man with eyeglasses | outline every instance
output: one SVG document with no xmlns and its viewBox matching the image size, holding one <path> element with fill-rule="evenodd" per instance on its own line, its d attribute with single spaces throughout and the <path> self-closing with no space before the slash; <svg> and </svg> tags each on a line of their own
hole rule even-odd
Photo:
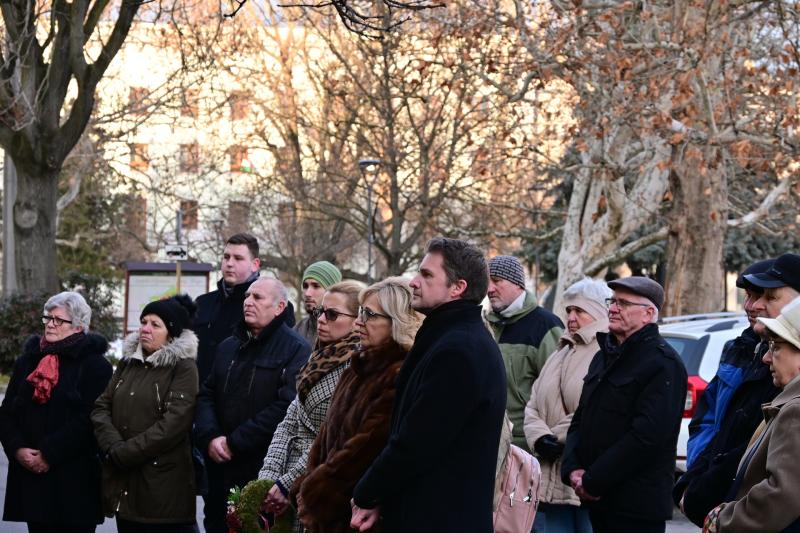
<svg viewBox="0 0 800 533">
<path fill-rule="evenodd" d="M 327 288 L 341 281 L 342 277 L 340 270 L 334 265 L 327 261 L 318 261 L 308 266 L 303 274 L 302 286 L 303 304 L 307 316 L 298 322 L 294 328 L 313 348 L 317 339 L 317 321 L 318 315 L 314 312 L 321 304 L 324 295 Z"/>
<path fill-rule="evenodd" d="M 571 486 L 589 510 L 594 533 L 661 533 L 665 531 L 665 521 L 672 517 L 671 489 L 673 484 L 676 446 L 687 388 L 687 373 L 679 356 L 660 335 L 656 323 L 664 298 L 663 287 L 646 277 L 633 276 L 608 282 L 615 295 L 607 300 L 610 333 L 597 333 L 600 349 L 589 366 L 579 403 L 568 432 L 561 473 L 563 482 Z"/>
<path fill-rule="evenodd" d="M 199 393 L 195 423 L 196 445 L 207 454 L 208 493 L 205 497 L 205 530 L 210 533 L 227 532 L 225 521 L 228 491 L 235 486 L 243 487 L 248 481 L 256 479 L 276 427 L 283 419 L 289 405 L 296 395 L 296 379 L 298 371 L 308 360 L 311 350 L 309 344 L 286 324 L 287 290 L 279 280 L 262 278 L 253 282 L 245 293 L 242 321 L 237 324 L 232 335 L 218 346 L 211 371 Z"/>
<path fill-rule="evenodd" d="M 493 258 L 488 262 L 490 280 L 487 294 L 492 310 L 486 316 L 501 350 L 507 374 L 507 414 L 513 425 L 512 443 L 530 452 L 524 433 L 524 410 L 530 398 L 532 386 L 547 359 L 556 349 L 564 327 L 562 321 L 551 312 L 538 305 L 535 295 L 525 287 L 525 273 L 519 258 L 501 255 Z"/>
<path fill-rule="evenodd" d="M 766 343 L 762 341 L 758 329 L 763 335 L 763 327 L 756 318 L 778 316 L 774 306 L 767 307 L 764 296 L 765 290 L 751 281 L 756 276 L 764 275 L 773 268 L 775 260 L 771 259 L 752 264 L 737 278 L 736 285 L 745 291 L 744 309 L 750 325 L 740 336 L 726 344 L 722 354 L 718 371 L 706 389 L 689 426 L 690 435 L 687 448 L 687 470 L 673 488 L 673 500 L 692 522 L 701 527 L 708 513 L 719 504 L 726 500 L 741 459 L 756 428 L 763 419 L 762 404 L 770 402 L 779 392 L 772 382 L 769 366 L 763 363 L 762 358 L 767 349 Z M 791 289 L 780 293 L 791 300 Z"/>
</svg>

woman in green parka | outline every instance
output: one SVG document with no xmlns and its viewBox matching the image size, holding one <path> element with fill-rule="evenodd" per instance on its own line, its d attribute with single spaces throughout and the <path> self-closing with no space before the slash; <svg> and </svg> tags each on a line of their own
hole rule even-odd
<svg viewBox="0 0 800 533">
<path fill-rule="evenodd" d="M 141 329 L 125 338 L 122 358 L 105 392 L 98 398 L 92 415 L 97 441 L 104 458 L 102 496 L 106 516 L 116 516 L 118 533 L 148 532 L 157 533 L 188 533 L 196 531 L 195 484 L 190 437 L 198 389 L 198 374 L 196 366 L 197 338 L 189 328 L 196 307 L 187 295 L 179 296 L 149 303 L 140 314 Z"/>
</svg>

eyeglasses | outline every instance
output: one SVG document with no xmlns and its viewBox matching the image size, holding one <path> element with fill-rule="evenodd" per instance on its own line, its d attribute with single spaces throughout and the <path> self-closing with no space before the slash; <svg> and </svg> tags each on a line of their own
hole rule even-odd
<svg viewBox="0 0 800 533">
<path fill-rule="evenodd" d="M 69 320 L 54 316 L 44 315 L 41 318 L 43 324 L 46 325 L 51 322 L 57 327 L 61 326 L 65 323 L 72 324 L 72 320 Z"/>
<path fill-rule="evenodd" d="M 605 299 L 606 306 L 610 308 L 613 305 L 623 309 L 633 306 L 652 307 L 652 305 L 648 304 L 633 302 L 624 299 L 614 298 Z"/>
<path fill-rule="evenodd" d="M 390 316 L 373 311 L 367 307 L 360 306 L 358 312 L 358 316 L 361 321 L 365 323 L 377 317 L 385 318 L 391 320 Z"/>
<path fill-rule="evenodd" d="M 353 318 L 357 318 L 357 315 L 350 314 L 341 312 L 330 308 L 326 309 L 322 307 L 317 307 L 319 308 L 314 309 L 313 314 L 316 319 L 320 319 L 320 316 L 324 315 L 327 321 L 332 322 L 336 321 L 339 317 L 341 315 L 347 316 Z"/>
<path fill-rule="evenodd" d="M 768 351 L 774 353 L 778 352 L 780 348 L 780 345 L 785 344 L 786 344 L 786 342 L 781 340 L 770 340 L 772 341 L 768 341 Z"/>
</svg>

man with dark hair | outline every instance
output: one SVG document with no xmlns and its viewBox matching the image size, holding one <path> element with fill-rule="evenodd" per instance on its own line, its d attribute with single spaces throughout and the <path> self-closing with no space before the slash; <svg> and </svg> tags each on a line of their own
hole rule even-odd
<svg viewBox="0 0 800 533">
<path fill-rule="evenodd" d="M 388 443 L 354 489 L 352 528 L 365 532 L 382 516 L 382 530 L 386 533 L 414 531 L 425 532 L 463 531 L 489 533 L 493 531 L 492 512 L 495 471 L 506 398 L 505 373 L 499 349 L 482 321 L 480 305 L 488 287 L 488 274 L 484 256 L 478 249 L 462 241 L 438 237 L 430 241 L 418 272 L 410 283 L 413 292 L 412 307 L 426 316 L 397 379 L 397 389 Z"/>
<path fill-rule="evenodd" d="M 549 355 L 555 351 L 563 331 L 563 324 L 557 316 L 538 305 L 535 295 L 525 287 L 525 273 L 520 260 L 512 256 L 496 256 L 489 261 L 488 266 L 490 279 L 488 295 L 492 310 L 486 317 L 492 328 L 503 356 L 508 381 L 507 408 L 509 418 L 513 425 L 513 443 L 525 450 L 530 452 L 524 432 L 524 410 L 530 398 L 532 386 Z"/>
<path fill-rule="evenodd" d="M 800 288 L 800 256 L 785 254 L 776 260 L 772 259 L 758 262 L 747 268 L 737 279 L 736 285 L 746 291 L 744 306 L 750 325 L 740 336 L 725 347 L 718 372 L 709 385 L 690 424 L 690 437 L 687 449 L 687 471 L 678 481 L 673 490 L 673 499 L 690 520 L 701 527 L 707 514 L 718 505 L 727 500 L 742 457 L 756 428 L 763 419 L 762 405 L 771 401 L 780 391 L 774 385 L 769 366 L 761 360 L 768 347 L 762 340 L 765 332 L 764 325 L 757 321 L 758 317 L 776 318 L 782 307 L 796 297 Z"/>
<path fill-rule="evenodd" d="M 207 533 L 223 533 L 228 531 L 225 522 L 227 497 L 232 486 L 242 487 L 257 477 L 277 425 L 282 421 L 289 405 L 296 395 L 296 375 L 309 358 L 311 349 L 307 342 L 286 324 L 287 292 L 281 281 L 263 278 L 254 281 L 245 292 L 242 318 L 235 326 L 233 333 L 218 346 L 209 376 L 202 385 L 198 398 L 195 424 L 196 444 L 207 456 L 208 493 L 205 497 L 204 523 Z"/>
<path fill-rule="evenodd" d="M 608 300 L 609 333 L 597 333 L 600 350 L 589 366 L 579 401 L 568 432 L 561 473 L 562 481 L 570 485 L 589 510 L 593 531 L 597 533 L 664 533 L 666 520 L 672 517 L 671 491 L 674 479 L 676 447 L 687 389 L 687 373 L 679 356 L 660 335 L 656 322 L 664 297 L 663 287 L 646 277 L 633 276 L 608 282 L 615 295 Z"/>
<path fill-rule="evenodd" d="M 258 241 L 254 236 L 246 233 L 232 235 L 226 242 L 221 263 L 222 277 L 218 282 L 216 290 L 198 297 L 196 303 L 198 307 L 193 326 L 199 342 L 197 360 L 199 378 L 201 386 L 209 374 L 213 362 L 213 358 L 217 345 L 232 334 L 233 326 L 243 318 L 243 304 L 246 290 L 259 276 L 260 262 Z"/>
</svg>

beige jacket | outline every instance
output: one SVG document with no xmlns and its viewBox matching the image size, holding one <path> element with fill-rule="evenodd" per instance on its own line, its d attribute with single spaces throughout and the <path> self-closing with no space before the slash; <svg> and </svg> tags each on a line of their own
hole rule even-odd
<svg viewBox="0 0 800 533">
<path fill-rule="evenodd" d="M 595 334 L 601 331 L 607 331 L 608 324 L 607 319 L 600 319 L 571 334 L 565 333 L 559 341 L 559 349 L 548 358 L 539 376 L 533 384 L 530 399 L 525 407 L 524 422 L 524 433 L 531 450 L 533 450 L 535 441 L 546 434 L 553 434 L 564 444 L 573 414 L 578 406 L 583 385 L 583 379 L 594 356 L 599 350 Z M 561 458 L 552 463 L 539 458 L 542 472 L 539 490 L 539 500 L 546 503 L 580 505 L 580 501 L 572 489 L 560 480 Z"/>
<path fill-rule="evenodd" d="M 737 500 L 724 506 L 719 515 L 719 532 L 744 533 L 750 532 L 765 533 L 782 531 L 800 517 L 800 376 L 797 376 L 771 403 L 763 405 L 766 426 L 762 437 L 757 430 L 744 457 L 749 455 L 753 446 L 757 446 L 748 465 L 736 496 Z"/>
</svg>

